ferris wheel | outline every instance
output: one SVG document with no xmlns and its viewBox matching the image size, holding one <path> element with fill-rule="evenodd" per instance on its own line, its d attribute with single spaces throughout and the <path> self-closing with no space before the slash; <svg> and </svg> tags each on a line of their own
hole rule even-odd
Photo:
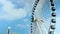
<svg viewBox="0 0 60 34">
<path fill-rule="evenodd" d="M 33 10 L 32 10 L 32 21 L 31 21 L 32 23 L 31 23 L 31 34 L 55 34 L 54 30 L 55 30 L 55 23 L 56 23 L 56 11 L 55 11 L 56 10 L 54 5 L 54 1 L 53 0 L 49 0 L 50 1 L 50 4 L 51 5 L 50 8 L 51 8 L 51 19 L 50 20 L 51 22 L 50 23 L 45 23 L 46 20 L 44 20 L 44 18 L 41 17 L 42 16 L 42 12 L 41 9 L 38 8 L 42 8 L 44 4 L 44 2 L 43 1 L 45 1 L 45 0 L 36 0 L 33 7 Z M 39 5 L 40 3 L 42 3 L 42 5 Z M 41 6 L 41 7 L 37 7 L 37 6 Z M 43 2 L 43 3 L 42 2 Z"/>
</svg>

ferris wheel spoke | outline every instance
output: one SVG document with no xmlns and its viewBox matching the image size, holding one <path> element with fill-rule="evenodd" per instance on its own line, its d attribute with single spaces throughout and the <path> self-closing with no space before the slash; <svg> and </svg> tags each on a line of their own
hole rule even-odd
<svg viewBox="0 0 60 34">
<path fill-rule="evenodd" d="M 49 25 L 47 23 L 43 23 L 43 24 L 46 29 L 47 31 L 49 27 Z"/>
<path fill-rule="evenodd" d="M 45 33 L 47 29 L 44 24 L 42 26 L 45 31 Z"/>
<path fill-rule="evenodd" d="M 40 33 L 42 34 L 42 32 L 40 28 L 39 27 L 38 23 L 37 22 L 37 26 L 38 28 Z"/>
<path fill-rule="evenodd" d="M 38 28 L 41 32 L 43 34 L 44 32 L 41 25 L 38 23 L 37 24 Z"/>
<path fill-rule="evenodd" d="M 41 27 L 40 27 L 43 33 L 44 34 L 46 31 L 44 27 L 43 26 L 42 24 Z"/>
<path fill-rule="evenodd" d="M 44 17 L 42 16 L 43 13 L 42 13 L 42 8 L 45 3 L 46 0 L 41 0 L 39 1 L 39 0 L 36 0 L 35 4 L 34 4 L 33 11 L 32 11 L 32 22 L 35 22 L 34 24 L 34 31 L 33 34 L 52 34 L 52 33 L 50 29 L 52 29 L 54 34 L 54 30 L 53 29 L 54 27 L 53 26 L 55 26 L 55 23 L 56 23 L 55 17 L 56 18 L 56 12 L 55 12 L 55 7 L 53 3 L 54 3 L 53 0 L 50 0 L 51 6 L 50 7 L 53 12 L 51 12 L 51 16 L 52 18 L 51 19 L 53 19 L 50 23 L 43 23 L 45 21 L 41 20 Z M 34 20 L 37 15 L 38 18 L 36 18 L 37 21 L 35 22 L 35 20 Z M 54 25 L 53 26 L 50 23 L 54 23 Z M 39 3 L 43 3 L 41 5 L 39 5 Z M 37 6 L 40 6 L 40 7 L 37 7 Z M 39 31 L 40 33 L 37 33 Z M 41 17 L 39 18 L 39 17 Z M 52 26 L 50 27 L 50 26 Z M 48 31 L 48 30 L 50 30 Z M 44 1 L 44 2 L 43 1 Z M 37 4 L 38 4 L 38 5 Z M 41 18 L 41 19 L 40 18 Z M 48 33 L 47 33 L 48 32 Z"/>
</svg>

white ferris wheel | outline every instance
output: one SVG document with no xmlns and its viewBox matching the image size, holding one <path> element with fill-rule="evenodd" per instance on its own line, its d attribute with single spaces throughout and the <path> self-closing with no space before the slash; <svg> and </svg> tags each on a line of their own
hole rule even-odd
<svg viewBox="0 0 60 34">
<path fill-rule="evenodd" d="M 53 0 L 49 0 L 50 2 L 50 3 L 51 7 L 50 5 L 51 10 L 51 14 L 50 17 L 51 15 L 50 21 L 52 21 L 48 23 L 44 22 L 47 21 L 42 17 L 40 17 L 44 14 L 42 14 L 42 10 L 41 10 L 44 4 L 47 0 L 36 0 L 34 4 L 34 6 L 32 12 L 32 19 L 31 23 L 32 21 L 31 26 L 31 34 L 55 34 L 54 30 L 55 30 L 56 17 L 56 13 L 55 9 L 54 2 Z M 41 3 L 42 3 L 42 4 L 41 5 Z M 39 6 L 39 7 L 38 8 L 38 6 Z"/>
</svg>

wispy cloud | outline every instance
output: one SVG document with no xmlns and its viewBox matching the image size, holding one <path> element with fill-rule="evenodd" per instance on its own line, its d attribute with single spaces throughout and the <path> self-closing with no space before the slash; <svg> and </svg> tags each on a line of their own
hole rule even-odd
<svg viewBox="0 0 60 34">
<path fill-rule="evenodd" d="M 25 7 L 23 8 L 15 9 L 14 6 L 15 6 L 12 2 L 5 0 L 0 0 L 0 1 L 3 5 L 3 7 L 2 7 L 4 11 L 2 11 L 2 13 L 0 15 L 0 19 L 4 19 L 13 20 L 23 18 L 27 16 L 27 12 L 29 11 L 29 7 L 30 7 L 28 3 L 25 2 Z M 20 0 L 20 2 L 21 2 L 21 1 Z"/>
<path fill-rule="evenodd" d="M 10 32 L 10 34 L 19 34 L 21 33 L 15 32 Z"/>
<path fill-rule="evenodd" d="M 14 3 L 12 3 L 11 1 L 7 1 L 7 0 L 0 0 L 0 3 L 2 3 L 3 5 L 2 9 L 3 10 L 2 13 L 0 14 L 0 19 L 15 20 L 15 19 L 20 19 L 23 18 L 27 16 L 27 13 L 30 13 L 31 14 L 30 12 L 32 11 L 31 8 L 35 0 L 32 1 L 32 0 L 26 0 L 26 1 L 25 0 L 17 0 L 18 3 L 18 5 L 19 3 L 21 4 L 21 3 L 24 3 L 26 5 L 23 8 L 16 9 L 14 8 L 15 6 Z M 41 9 L 43 6 L 45 2 L 45 0 L 40 0 L 40 1 L 36 9 L 36 11 L 38 11 L 39 12 L 40 10 L 39 9 Z M 30 3 L 30 2 L 32 2 Z M 16 2 L 16 1 L 15 1 Z M 25 1 L 25 2 L 24 2 Z M 44 1 L 44 2 L 43 1 Z M 30 12 L 29 11 L 30 11 Z"/>
<path fill-rule="evenodd" d="M 30 26 L 26 24 L 17 24 L 16 27 L 19 28 L 28 28 Z"/>
</svg>

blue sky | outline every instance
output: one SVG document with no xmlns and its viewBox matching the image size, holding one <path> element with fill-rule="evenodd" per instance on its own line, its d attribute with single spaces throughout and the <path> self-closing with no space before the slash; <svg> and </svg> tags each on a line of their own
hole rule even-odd
<svg viewBox="0 0 60 34">
<path fill-rule="evenodd" d="M 0 0 L 0 34 L 6 34 L 7 32 L 8 27 L 11 27 L 11 34 L 30 34 L 30 25 L 31 21 L 30 23 L 31 19 L 31 13 L 33 6 L 35 0 Z M 39 11 L 37 12 L 42 11 L 43 15 L 42 13 L 42 17 L 46 20 L 50 19 L 50 8 L 49 1 L 47 1 L 49 0 L 45 1 L 41 2 L 43 1 L 39 2 L 39 3 L 37 7 L 37 10 L 35 11 Z M 59 34 L 60 33 L 59 30 L 60 32 L 60 28 L 59 25 L 60 27 L 59 21 L 60 23 L 60 14 L 59 16 L 60 12 L 60 3 L 59 5 L 60 1 L 60 0 L 55 0 L 56 11 L 57 15 L 56 19 L 57 19 L 56 27 L 56 31 L 55 29 L 56 34 Z M 37 13 L 36 15 L 38 15 Z M 47 22 L 49 22 L 48 20 Z"/>
</svg>

